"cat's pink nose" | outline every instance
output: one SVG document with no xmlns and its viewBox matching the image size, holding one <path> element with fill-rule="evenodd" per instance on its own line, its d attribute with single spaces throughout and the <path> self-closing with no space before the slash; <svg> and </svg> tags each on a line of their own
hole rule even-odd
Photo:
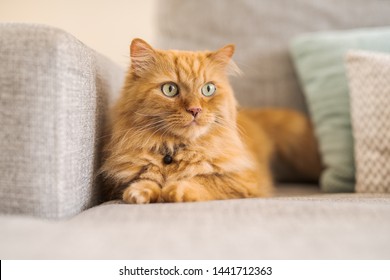
<svg viewBox="0 0 390 280">
<path fill-rule="evenodd" d="M 200 107 L 193 107 L 195 108 L 191 108 L 187 109 L 187 112 L 191 113 L 195 118 L 202 110 Z"/>
</svg>

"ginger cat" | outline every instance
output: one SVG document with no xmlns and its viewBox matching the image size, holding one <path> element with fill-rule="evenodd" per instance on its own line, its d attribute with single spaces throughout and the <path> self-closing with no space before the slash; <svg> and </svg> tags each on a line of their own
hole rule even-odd
<svg viewBox="0 0 390 280">
<path fill-rule="evenodd" d="M 113 110 L 111 138 L 105 149 L 105 161 L 102 168 L 103 174 L 109 182 L 109 198 L 121 198 L 128 203 L 178 202 L 270 196 L 274 182 L 271 172 L 271 161 L 277 157 L 283 161 L 297 174 L 303 178 L 317 180 L 321 169 L 321 165 L 316 143 L 310 123 L 302 114 L 290 110 L 274 109 L 252 110 L 237 110 L 237 103 L 227 77 L 228 72 L 234 67 L 231 58 L 234 52 L 234 45 L 228 45 L 216 51 L 191 52 L 155 49 L 141 39 L 134 39 L 130 45 L 131 63 L 121 96 Z"/>
</svg>

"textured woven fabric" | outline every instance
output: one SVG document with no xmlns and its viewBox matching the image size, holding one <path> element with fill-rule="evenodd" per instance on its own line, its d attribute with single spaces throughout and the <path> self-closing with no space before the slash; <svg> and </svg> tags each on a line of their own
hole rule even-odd
<svg viewBox="0 0 390 280">
<path fill-rule="evenodd" d="M 138 205 L 111 204 L 99 206 L 88 210 L 68 220 L 57 222 L 51 222 L 23 217 L 14 217 L 0 216 L 0 259 L 7 259 L 390 259 L 390 194 L 329 194 L 298 197 L 262 199 L 248 199 L 194 203 Z"/>
<path fill-rule="evenodd" d="M 318 141 L 325 169 L 321 176 L 321 186 L 324 191 L 339 192 L 354 191 L 355 184 L 354 147 L 350 116 L 350 106 L 348 86 L 344 63 L 344 56 L 347 51 L 352 48 L 390 52 L 390 27 L 384 27 L 330 32 L 322 32 L 300 36 L 293 41 L 292 52 L 295 64 L 304 89 Z"/>
<path fill-rule="evenodd" d="M 121 84 L 122 72 L 120 68 L 101 57 L 70 35 L 58 29 L 37 25 L 2 23 L 0 27 L 0 152 L 0 213 L 20 213 L 52 218 L 63 217 L 75 214 L 95 204 L 97 199 L 95 173 L 99 163 L 98 152 L 102 130 L 102 123 L 109 93 L 117 91 Z M 113 74 L 104 79 L 108 71 L 115 73 L 119 76 L 113 79 Z"/>
<path fill-rule="evenodd" d="M 355 142 L 356 181 L 356 192 L 390 192 L 390 55 L 360 51 L 350 51 L 347 55 L 347 64 L 351 101 L 351 112 L 354 138 Z"/>
<path fill-rule="evenodd" d="M 229 43 L 235 43 L 237 48 L 234 58 L 238 65 L 243 71 L 244 75 L 232 80 L 236 95 L 242 106 L 274 106 L 289 107 L 305 111 L 305 102 L 288 53 L 288 45 L 292 38 L 303 33 L 324 30 L 349 29 L 360 27 L 379 26 L 390 25 L 390 2 L 381 0 L 373 0 L 368 2 L 364 0 L 297 0 L 293 1 L 277 0 L 270 1 L 266 0 L 198 0 L 194 1 L 172 0 L 158 1 L 157 17 L 158 31 L 157 46 L 165 48 L 199 50 L 206 49 L 215 49 Z"/>
</svg>

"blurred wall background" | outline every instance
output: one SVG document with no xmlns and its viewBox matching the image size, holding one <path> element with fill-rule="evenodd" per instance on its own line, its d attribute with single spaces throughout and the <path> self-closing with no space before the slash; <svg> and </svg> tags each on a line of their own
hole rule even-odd
<svg viewBox="0 0 390 280">
<path fill-rule="evenodd" d="M 127 66 L 129 62 L 129 45 L 132 39 L 136 37 L 140 37 L 153 44 L 155 39 L 155 16 L 157 0 L 33 0 L 0 0 L 0 22 L 25 22 L 46 24 L 60 28 L 70 33 L 87 45 L 112 59 L 123 66 Z"/>
</svg>

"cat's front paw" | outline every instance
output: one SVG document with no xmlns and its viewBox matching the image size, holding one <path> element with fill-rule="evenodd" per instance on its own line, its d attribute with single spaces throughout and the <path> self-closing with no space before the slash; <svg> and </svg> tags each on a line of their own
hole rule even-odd
<svg viewBox="0 0 390 280">
<path fill-rule="evenodd" d="M 140 180 L 132 184 L 124 190 L 122 198 L 124 202 L 132 204 L 144 204 L 158 202 L 161 197 L 161 189 L 159 185 L 155 182 L 147 180 Z"/>
<path fill-rule="evenodd" d="M 205 188 L 205 187 L 195 182 L 187 181 L 174 181 L 176 182 L 171 182 L 164 186 L 162 190 L 162 198 L 164 202 L 189 202 L 202 201 L 211 200 L 212 198 L 208 191 Z"/>
</svg>

